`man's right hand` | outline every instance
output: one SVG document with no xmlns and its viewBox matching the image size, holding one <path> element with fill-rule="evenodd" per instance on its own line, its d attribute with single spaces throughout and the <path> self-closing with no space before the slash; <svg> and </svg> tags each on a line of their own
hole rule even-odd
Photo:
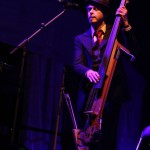
<svg viewBox="0 0 150 150">
<path fill-rule="evenodd" d="M 94 71 L 91 69 L 87 71 L 85 75 L 87 78 L 87 80 L 88 78 L 90 82 L 94 82 L 95 83 L 99 82 L 100 78 L 100 76 L 98 72 Z"/>
</svg>

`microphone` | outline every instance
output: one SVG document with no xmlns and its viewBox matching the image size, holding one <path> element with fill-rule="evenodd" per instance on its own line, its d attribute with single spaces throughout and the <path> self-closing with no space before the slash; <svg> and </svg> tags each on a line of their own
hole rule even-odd
<svg viewBox="0 0 150 150">
<path fill-rule="evenodd" d="M 57 0 L 61 3 L 62 3 L 64 8 L 71 8 L 78 9 L 80 7 L 79 4 L 71 2 L 66 2 L 62 0 Z"/>
</svg>

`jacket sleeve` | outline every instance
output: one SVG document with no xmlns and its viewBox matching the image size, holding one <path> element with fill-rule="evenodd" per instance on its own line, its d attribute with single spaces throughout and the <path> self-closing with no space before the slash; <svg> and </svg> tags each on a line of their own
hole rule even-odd
<svg viewBox="0 0 150 150">
<path fill-rule="evenodd" d="M 84 77 L 86 72 L 91 68 L 85 67 L 87 66 L 87 62 L 85 58 L 84 51 L 84 47 L 78 35 L 76 38 L 75 36 L 74 47 L 74 53 L 73 64 L 73 68 L 76 73 L 81 76 Z"/>
<path fill-rule="evenodd" d="M 134 32 L 133 28 L 132 28 L 128 31 L 126 31 L 122 30 L 122 35 L 121 33 L 122 38 L 119 39 L 121 39 L 121 43 L 136 57 L 138 54 L 140 49 L 139 44 Z"/>
</svg>

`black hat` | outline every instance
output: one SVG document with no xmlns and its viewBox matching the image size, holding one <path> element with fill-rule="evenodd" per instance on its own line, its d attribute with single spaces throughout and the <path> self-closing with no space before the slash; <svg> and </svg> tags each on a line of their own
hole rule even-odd
<svg viewBox="0 0 150 150">
<path fill-rule="evenodd" d="M 104 13 L 106 19 L 108 17 L 109 13 L 109 2 L 110 4 L 109 0 L 85 0 L 85 8 L 87 5 L 91 5 L 89 4 L 96 6 L 98 8 Z"/>
<path fill-rule="evenodd" d="M 103 7 L 109 8 L 109 0 L 86 0 L 85 2 L 85 6 L 90 5 L 88 4 L 93 4 L 97 6 L 101 7 L 105 6 Z"/>
</svg>

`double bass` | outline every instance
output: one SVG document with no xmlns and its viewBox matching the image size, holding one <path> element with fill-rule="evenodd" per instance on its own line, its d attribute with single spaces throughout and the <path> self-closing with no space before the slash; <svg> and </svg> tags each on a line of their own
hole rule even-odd
<svg viewBox="0 0 150 150">
<path fill-rule="evenodd" d="M 87 121 L 84 129 L 78 129 L 77 126 L 73 129 L 73 133 L 76 146 L 77 150 L 89 150 L 89 146 L 93 140 L 94 136 L 101 131 L 102 127 L 102 119 L 103 111 L 108 93 L 109 89 L 112 79 L 117 63 L 118 59 L 120 55 L 120 51 L 124 51 L 127 55 L 131 56 L 131 61 L 134 61 L 134 56 L 130 53 L 131 52 L 127 49 L 117 41 L 117 35 L 120 25 L 121 20 L 121 16 L 117 15 L 114 21 L 112 28 L 106 47 L 102 60 L 99 67 L 98 71 L 100 75 L 100 81 L 92 86 L 92 88 L 90 91 L 86 106 L 85 112 L 84 112 L 88 117 L 87 116 Z M 126 0 L 121 0 L 120 6 L 122 6 L 126 5 Z M 99 91 L 101 92 L 99 94 L 98 90 Z"/>
</svg>

